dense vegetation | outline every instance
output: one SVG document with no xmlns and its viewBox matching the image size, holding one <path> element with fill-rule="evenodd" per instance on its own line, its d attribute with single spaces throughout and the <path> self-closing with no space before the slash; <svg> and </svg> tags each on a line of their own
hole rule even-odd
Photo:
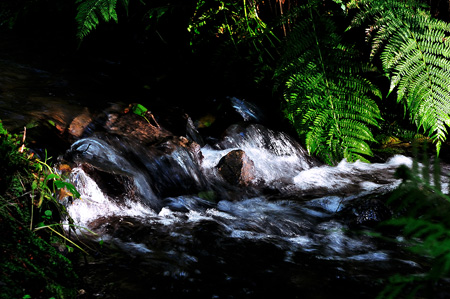
<svg viewBox="0 0 450 299">
<path fill-rule="evenodd" d="M 427 6 L 428 1 L 396 0 L 356 1 L 352 0 L 220 1 L 184 0 L 174 1 L 84 0 L 62 1 L 40 0 L 5 0 L 0 3 L 0 25 L 4 34 L 12 32 L 25 37 L 36 35 L 41 41 L 36 47 L 53 47 L 67 55 L 80 55 L 81 67 L 93 66 L 101 56 L 133 67 L 125 70 L 133 82 L 127 86 L 160 94 L 175 92 L 172 96 L 195 106 L 197 98 L 220 94 L 253 95 L 264 106 L 275 107 L 296 131 L 309 152 L 331 165 L 345 158 L 351 161 L 369 159 L 376 144 L 393 137 L 407 139 L 422 138 L 434 142 L 437 153 L 446 141 L 450 117 L 450 63 L 450 31 L 444 1 L 438 1 L 440 6 Z M 73 297 L 77 277 L 71 270 L 72 264 L 58 249 L 60 244 L 68 251 L 73 245 L 58 233 L 63 233 L 58 226 L 65 212 L 54 197 L 58 188 L 71 188 L 42 161 L 34 160 L 26 150 L 21 150 L 22 137 L 9 134 L 0 124 L 0 220 L 2 240 L 9 240 L 1 250 L 2 284 L 9 287 L 2 295 L 9 297 L 44 296 Z M 407 246 L 434 259 L 433 271 L 427 276 L 397 277 L 385 294 L 394 296 L 408 287 L 413 293 L 426 286 L 433 290 L 450 270 L 448 207 L 449 199 L 434 182 L 439 182 L 439 173 L 436 169 L 434 181 L 427 170 L 419 170 L 417 166 L 412 172 L 403 172 L 404 183 L 395 195 L 392 205 L 399 205 L 398 218 L 388 224 L 404 228 Z M 272 110 L 274 120 L 278 120 L 278 112 Z"/>
<path fill-rule="evenodd" d="M 3 127 L 0 120 L 0 238 L 2 242 L 2 252 L 0 256 L 0 271 L 1 275 L 0 292 L 0 298 L 75 298 L 78 279 L 71 262 L 66 255 L 73 251 L 74 243 L 67 238 L 65 232 L 61 226 L 61 220 L 67 216 L 64 208 L 58 201 L 57 197 L 62 196 L 61 192 L 76 192 L 71 184 L 65 182 L 60 175 L 53 172 L 46 162 L 38 159 L 25 147 L 25 135 L 10 134 Z"/>
<path fill-rule="evenodd" d="M 449 31 L 446 21 L 445 4 L 428 6 L 426 1 L 412 0 L 399 1 L 389 0 L 363 1 L 345 0 L 271 1 L 179 1 L 77 0 L 70 3 L 22 0 L 18 1 L 3 1 L 0 5 L 0 23 L 5 28 L 20 28 L 14 30 L 32 31 L 36 21 L 46 20 L 40 28 L 59 35 L 60 39 L 86 53 L 96 49 L 105 57 L 114 55 L 123 60 L 132 53 L 136 60 L 127 62 L 142 66 L 134 70 L 134 78 L 149 90 L 163 89 L 173 84 L 180 85 L 180 93 L 174 94 L 174 98 L 183 97 L 193 105 L 195 101 L 192 91 L 197 91 L 197 99 L 213 90 L 217 94 L 252 95 L 272 108 L 276 107 L 295 129 L 309 151 L 331 165 L 342 159 L 368 161 L 374 145 L 397 132 L 397 137 L 404 137 L 399 132 L 408 133 L 409 140 L 424 135 L 434 143 L 438 154 L 447 137 L 447 128 L 450 123 L 449 88 L 446 82 L 450 76 L 450 66 L 447 61 L 450 54 Z"/>
</svg>

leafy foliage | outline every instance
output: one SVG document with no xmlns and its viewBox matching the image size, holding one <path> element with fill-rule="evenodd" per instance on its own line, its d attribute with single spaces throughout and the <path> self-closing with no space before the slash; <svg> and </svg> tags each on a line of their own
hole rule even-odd
<svg viewBox="0 0 450 299">
<path fill-rule="evenodd" d="M 190 45 L 195 50 L 203 46 L 213 43 L 217 43 L 217 50 L 216 54 L 213 58 L 213 63 L 223 69 L 228 69 L 235 70 L 241 64 L 249 65 L 248 69 L 252 74 L 252 78 L 255 82 L 260 83 L 266 78 L 272 76 L 275 60 L 279 55 L 277 47 L 280 43 L 280 39 L 276 35 L 273 30 L 274 24 L 269 24 L 260 18 L 258 6 L 262 1 L 224 1 L 216 0 L 210 1 L 198 0 L 195 9 L 187 28 L 191 35 Z M 232 72 L 229 77 L 236 77 L 236 73 Z M 228 60 L 223 58 L 228 56 Z"/>
<path fill-rule="evenodd" d="M 391 80 L 390 92 L 396 91 L 398 102 L 402 103 L 417 127 L 424 129 L 436 144 L 438 153 L 442 143 L 446 140 L 447 128 L 450 124 L 450 87 L 447 83 L 450 79 L 450 64 L 448 60 L 450 56 L 450 41 L 447 40 L 450 34 L 450 28 L 447 23 L 435 19 L 425 10 L 420 2 L 414 1 L 376 0 L 378 1 L 364 1 L 358 4 L 361 10 L 353 21 L 352 27 L 360 26 L 368 20 L 370 24 L 366 30 L 368 39 L 372 44 L 371 58 L 380 53 L 383 69 Z"/>
<path fill-rule="evenodd" d="M 402 242 L 410 251 L 431 259 L 431 267 L 427 273 L 406 276 L 398 275 L 390 278 L 390 282 L 385 289 L 378 297 L 383 298 L 393 298 L 406 293 L 409 297 L 413 297 L 419 292 L 426 292 L 426 296 L 437 297 L 432 292 L 438 291 L 438 282 L 449 277 L 450 273 L 450 197 L 442 192 L 441 182 L 442 178 L 438 160 L 432 165 L 425 157 L 423 164 L 419 164 L 415 159 L 412 170 L 404 165 L 397 170 L 397 175 L 404 180 L 395 191 L 388 202 L 395 209 L 397 217 L 384 223 L 384 225 L 397 227 L 402 229 L 404 238 Z"/>
<path fill-rule="evenodd" d="M 78 30 L 77 35 L 80 40 L 89 34 L 92 30 L 96 28 L 99 23 L 99 18 L 106 22 L 113 20 L 118 23 L 118 18 L 116 8 L 117 0 L 76 0 L 75 4 L 78 4 L 77 11 L 76 20 L 78 24 Z M 128 6 L 129 0 L 121 0 L 126 9 Z"/>
<path fill-rule="evenodd" d="M 334 23 L 328 16 L 318 10 L 319 2 L 310 0 L 310 5 L 304 6 L 300 20 L 288 36 L 282 65 L 278 70 L 276 75 L 280 81 L 284 81 L 285 116 L 291 121 L 304 141 L 308 150 L 312 154 L 316 154 L 326 162 L 332 164 L 344 158 L 350 161 L 362 160 L 367 161 L 364 155 L 371 156 L 372 153 L 368 142 L 375 142 L 369 126 L 378 126 L 378 120 L 382 118 L 374 97 L 382 97 L 378 89 L 361 75 L 371 69 L 367 66 L 359 63 L 358 52 L 351 47 L 343 43 Z"/>
<path fill-rule="evenodd" d="M 42 162 L 37 162 L 33 157 L 22 145 L 25 140 L 22 136 L 8 133 L 3 127 L 0 120 L 0 238 L 2 242 L 2 253 L 0 257 L 0 271 L 2 278 L 0 298 L 44 297 L 71 298 L 76 296 L 76 290 L 75 285 L 78 281 L 77 275 L 73 272 L 71 262 L 51 245 L 58 242 L 62 247 L 68 238 L 61 238 L 61 233 L 51 227 L 49 235 L 38 227 L 43 226 L 57 225 L 65 210 L 53 195 L 56 189 L 70 186 L 61 180 L 60 176 L 53 173 L 48 173 Z M 76 192 L 71 184 L 72 192 Z M 51 187 L 52 181 L 55 187 Z M 67 244 L 65 248 L 70 249 Z"/>
<path fill-rule="evenodd" d="M 229 1 L 225 2 L 221 1 L 205 1 L 201 0 L 197 2 L 194 14 L 188 27 L 188 31 L 192 32 L 194 38 L 203 35 L 209 36 L 213 35 L 215 36 L 226 35 L 230 37 L 234 44 L 250 39 L 254 47 L 259 49 L 260 47 L 253 38 L 264 34 L 269 34 L 272 38 L 277 39 L 265 22 L 260 19 L 257 8 L 257 1 Z"/>
<path fill-rule="evenodd" d="M 28 21 L 31 17 L 32 13 L 40 12 L 40 7 L 45 7 L 45 1 L 41 0 L 2 0 L 0 3 L 0 28 L 4 27 L 5 28 L 11 29 L 16 26 L 17 22 L 28 18 Z M 55 3 L 54 7 L 58 7 L 60 5 Z"/>
</svg>

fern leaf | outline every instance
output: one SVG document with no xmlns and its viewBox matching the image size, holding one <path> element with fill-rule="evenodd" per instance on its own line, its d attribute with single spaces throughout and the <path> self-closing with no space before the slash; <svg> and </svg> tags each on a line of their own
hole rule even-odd
<svg viewBox="0 0 450 299">
<path fill-rule="evenodd" d="M 117 0 L 76 0 L 75 4 L 78 4 L 77 11 L 76 20 L 78 24 L 78 28 L 77 37 L 81 40 L 86 36 L 94 29 L 96 28 L 99 23 L 99 18 L 106 22 L 110 21 L 111 19 L 117 22 L 118 20 L 116 9 Z M 128 4 L 127 0 L 122 3 Z"/>
<path fill-rule="evenodd" d="M 440 145 L 446 140 L 447 129 L 450 125 L 450 87 L 448 83 L 450 79 L 450 42 L 446 40 L 450 35 L 450 28 L 447 23 L 432 18 L 428 12 L 420 9 L 416 2 L 411 1 L 411 5 L 404 5 L 403 1 L 385 0 L 364 1 L 364 8 L 354 20 L 354 24 L 362 24 L 365 19 L 373 18 L 373 25 L 369 26 L 371 32 L 371 36 L 375 36 L 372 46 L 372 57 L 381 50 L 381 57 L 383 68 L 389 76 L 391 81 L 390 92 L 397 91 L 397 102 L 402 103 L 411 116 L 412 121 L 418 129 L 422 128 L 435 143 L 439 154 Z"/>
<path fill-rule="evenodd" d="M 285 111 L 286 115 L 292 122 L 298 133 L 305 143 L 307 150 L 312 154 L 318 155 L 326 163 L 333 164 L 345 157 L 349 162 L 358 160 L 367 161 L 364 157 L 372 155 L 368 142 L 376 142 L 370 130 L 369 126 L 378 126 L 378 122 L 381 118 L 379 109 L 374 100 L 375 97 L 381 97 L 379 90 L 360 75 L 369 68 L 358 63 L 357 54 L 352 47 L 343 44 L 340 37 L 336 32 L 336 26 L 330 19 L 316 11 L 314 6 L 305 7 L 303 19 L 293 30 L 287 42 L 286 51 L 282 58 L 283 64 L 278 70 L 276 76 L 285 80 L 284 98 L 286 102 Z"/>
</svg>

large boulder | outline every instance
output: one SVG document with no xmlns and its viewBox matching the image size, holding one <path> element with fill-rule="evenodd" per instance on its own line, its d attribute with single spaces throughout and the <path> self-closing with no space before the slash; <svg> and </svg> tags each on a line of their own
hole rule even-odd
<svg viewBox="0 0 450 299">
<path fill-rule="evenodd" d="M 250 186 L 255 177 L 254 172 L 254 163 L 247 155 L 243 150 L 233 150 L 223 157 L 220 160 L 217 166 L 218 171 L 225 181 L 232 185 L 241 187 Z"/>
</svg>

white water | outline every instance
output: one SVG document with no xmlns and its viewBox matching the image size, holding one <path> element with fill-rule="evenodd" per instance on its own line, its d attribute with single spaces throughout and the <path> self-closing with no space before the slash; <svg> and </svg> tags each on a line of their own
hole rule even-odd
<svg viewBox="0 0 450 299">
<path fill-rule="evenodd" d="M 344 223 L 333 220 L 333 215 L 343 209 L 348 201 L 370 194 L 384 194 L 396 188 L 401 181 L 394 177 L 395 170 L 401 165 L 412 166 L 412 159 L 402 156 L 396 156 L 385 163 L 366 164 L 361 162 L 351 163 L 343 161 L 334 167 L 318 164 L 306 157 L 303 149 L 286 135 L 268 130 L 264 131 L 259 127 L 255 130 L 247 130 L 247 135 L 240 133 L 228 136 L 218 149 L 207 146 L 202 148 L 203 159 L 201 166 L 202 176 L 207 177 L 209 181 L 220 180 L 215 168 L 219 160 L 233 149 L 243 149 L 254 163 L 256 175 L 256 180 L 280 193 L 280 200 L 269 200 L 264 194 L 248 198 L 244 195 L 237 201 L 222 200 L 215 204 L 207 201 L 196 195 L 188 194 L 175 197 L 157 198 L 150 182 L 145 181 L 146 173 L 124 159 L 122 151 L 110 147 L 106 142 L 96 139 L 82 140 L 72 146 L 85 155 L 84 159 L 95 165 L 104 163 L 108 169 L 131 176 L 138 190 L 144 198 L 139 201 L 123 198 L 121 202 L 114 201 L 101 191 L 93 180 L 79 167 L 72 171 L 72 181 L 81 194 L 81 200 L 76 200 L 67 206 L 68 212 L 78 226 L 90 228 L 95 220 L 111 217 L 135 217 L 147 225 L 170 227 L 173 233 L 190 238 L 182 228 L 187 225 L 199 225 L 205 221 L 219 224 L 225 236 L 238 239 L 259 240 L 269 240 L 281 248 L 285 248 L 287 254 L 292 251 L 317 252 L 317 256 L 327 259 L 386 260 L 389 254 L 378 249 L 367 239 L 363 242 L 343 232 L 347 229 Z M 174 155 L 174 159 L 183 173 L 193 173 L 187 156 Z M 155 210 L 146 202 L 156 200 L 164 206 L 159 210 Z M 296 200 L 283 200 L 283 194 L 294 196 Z M 302 194 L 307 194 L 309 199 L 302 201 Z M 194 178 L 197 182 L 203 178 Z M 231 146 L 224 149 L 224 144 Z"/>
<path fill-rule="evenodd" d="M 97 184 L 79 167 L 73 169 L 71 176 L 71 180 L 74 185 L 81 195 L 81 199 L 77 199 L 67 205 L 67 209 L 75 224 L 82 227 L 88 228 L 91 222 L 101 217 L 116 216 L 121 216 L 148 217 L 156 214 L 150 209 L 139 202 L 132 201 L 129 199 L 125 199 L 123 204 L 118 204 L 114 202 L 98 188 Z"/>
</svg>

